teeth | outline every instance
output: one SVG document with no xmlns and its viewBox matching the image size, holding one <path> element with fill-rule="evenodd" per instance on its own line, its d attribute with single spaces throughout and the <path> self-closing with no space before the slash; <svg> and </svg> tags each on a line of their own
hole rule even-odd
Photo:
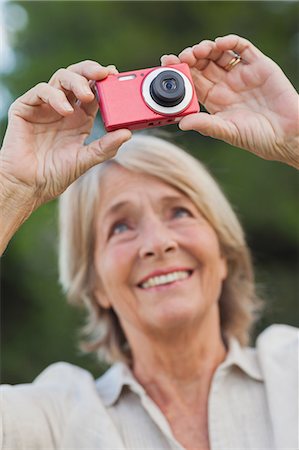
<svg viewBox="0 0 299 450">
<path fill-rule="evenodd" d="M 167 284 L 175 281 L 184 279 L 188 277 L 190 272 L 186 271 L 176 271 L 178 272 L 173 272 L 166 275 L 163 275 L 150 278 L 145 282 L 141 284 L 141 288 L 148 288 L 161 285 Z"/>
</svg>

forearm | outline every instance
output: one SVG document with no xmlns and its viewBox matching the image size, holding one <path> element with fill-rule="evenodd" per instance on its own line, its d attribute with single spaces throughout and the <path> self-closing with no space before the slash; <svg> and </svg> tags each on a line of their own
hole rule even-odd
<svg viewBox="0 0 299 450">
<path fill-rule="evenodd" d="M 2 255 L 6 248 L 10 240 L 18 229 L 26 220 L 36 208 L 36 203 L 30 193 L 6 179 L 6 178 L 0 171 L 0 255 Z"/>
<path fill-rule="evenodd" d="M 282 150 L 282 156 L 281 161 L 299 170 L 299 133 L 295 136 L 294 136 L 287 138 L 281 146 Z"/>
<path fill-rule="evenodd" d="M 287 80 L 289 84 L 289 92 L 287 104 L 288 109 L 286 114 L 284 111 L 284 118 L 281 118 L 281 129 L 283 130 L 283 134 L 277 143 L 279 149 L 280 161 L 298 169 L 299 169 L 299 96 L 294 88 L 290 83 L 289 80 Z"/>
</svg>

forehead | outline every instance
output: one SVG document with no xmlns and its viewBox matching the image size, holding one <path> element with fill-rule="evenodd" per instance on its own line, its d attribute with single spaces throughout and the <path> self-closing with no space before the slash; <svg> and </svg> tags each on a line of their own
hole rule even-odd
<svg viewBox="0 0 299 450">
<path fill-rule="evenodd" d="M 105 210 L 111 208 L 115 204 L 121 201 L 133 201 L 141 198 L 150 197 L 154 200 L 157 200 L 162 197 L 186 197 L 184 194 L 174 187 L 160 179 L 152 175 L 132 171 L 123 167 L 118 164 L 113 164 L 108 167 L 103 174 L 100 183 L 100 209 Z"/>
</svg>

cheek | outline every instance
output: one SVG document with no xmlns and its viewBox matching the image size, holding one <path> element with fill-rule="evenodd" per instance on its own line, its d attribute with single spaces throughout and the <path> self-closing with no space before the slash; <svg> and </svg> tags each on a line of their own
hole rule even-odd
<svg viewBox="0 0 299 450">
<path fill-rule="evenodd" d="M 220 248 L 219 243 L 217 236 L 212 228 L 208 227 L 189 227 L 188 229 L 182 230 L 180 238 L 182 246 L 184 246 L 200 263 L 205 264 L 212 264 L 213 269 L 219 269 L 219 274 L 220 272 L 225 279 L 227 269 L 225 260 L 221 256 Z"/>
<path fill-rule="evenodd" d="M 103 263 L 101 267 L 102 277 L 110 284 L 112 288 L 120 283 L 128 280 L 132 266 L 132 252 L 128 249 L 126 245 L 121 245 L 116 247 L 111 248 L 102 255 L 102 261 Z"/>
<path fill-rule="evenodd" d="M 206 229 L 202 227 L 189 227 L 184 230 L 181 230 L 181 241 L 183 245 L 183 243 L 195 253 L 204 257 L 209 258 L 214 258 L 220 256 L 220 250 L 217 237 L 212 229 Z"/>
</svg>

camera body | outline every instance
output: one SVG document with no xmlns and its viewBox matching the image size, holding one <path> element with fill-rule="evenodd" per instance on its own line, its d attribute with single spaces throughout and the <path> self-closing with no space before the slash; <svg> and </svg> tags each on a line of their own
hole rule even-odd
<svg viewBox="0 0 299 450">
<path fill-rule="evenodd" d="M 150 68 L 110 75 L 106 78 L 96 82 L 97 96 L 102 117 L 106 131 L 111 131 L 122 128 L 133 130 L 167 125 L 177 123 L 183 116 L 200 111 L 188 64 L 182 63 L 170 66 Z"/>
</svg>

